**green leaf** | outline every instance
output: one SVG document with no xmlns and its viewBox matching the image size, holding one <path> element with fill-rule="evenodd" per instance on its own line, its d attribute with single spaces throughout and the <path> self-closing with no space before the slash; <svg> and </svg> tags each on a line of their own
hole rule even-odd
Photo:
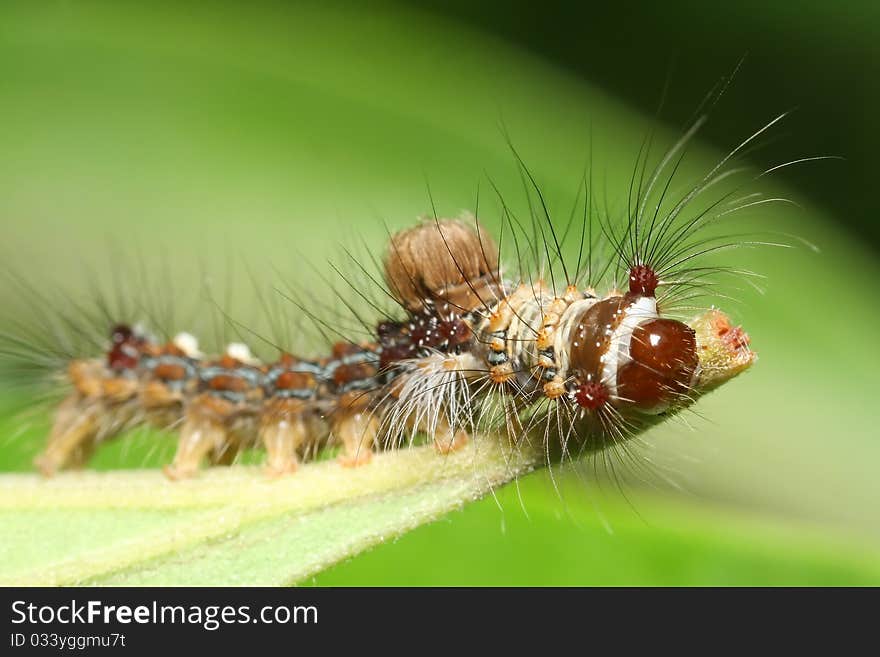
<svg viewBox="0 0 880 657">
<path fill-rule="evenodd" d="M 0 477 L 0 518 L 4 539 L 0 554 L 0 584 L 63 585 L 90 583 L 178 585 L 277 585 L 299 581 L 329 565 L 440 516 L 531 470 L 543 458 L 541 453 L 504 450 L 493 440 L 480 440 L 458 453 L 440 457 L 429 446 L 379 454 L 369 466 L 348 470 L 332 460 L 305 466 L 294 476 L 269 481 L 258 468 L 242 466 L 208 471 L 196 480 L 170 483 L 157 471 L 137 471 L 65 474 L 47 482 L 35 475 L 7 475 Z"/>
</svg>

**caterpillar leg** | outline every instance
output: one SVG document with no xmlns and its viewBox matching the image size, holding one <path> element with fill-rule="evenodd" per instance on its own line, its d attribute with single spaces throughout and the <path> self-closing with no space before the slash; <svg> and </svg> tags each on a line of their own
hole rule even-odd
<svg viewBox="0 0 880 657">
<path fill-rule="evenodd" d="M 241 452 L 258 444 L 256 414 L 252 407 L 237 407 L 225 424 L 226 433 L 223 443 L 214 451 L 208 454 L 210 466 L 228 466 L 233 464 Z"/>
<path fill-rule="evenodd" d="M 208 453 L 208 462 L 210 466 L 229 466 L 233 464 L 242 450 L 242 448 L 239 443 L 229 440 L 229 435 L 227 432 L 225 441 L 216 449 Z"/>
<path fill-rule="evenodd" d="M 468 432 L 460 428 L 454 429 L 446 416 L 442 414 L 433 421 L 425 417 L 417 420 L 411 415 L 407 420 L 406 424 L 409 429 L 428 434 L 431 438 L 435 451 L 439 454 L 448 454 L 459 450 L 467 445 L 471 439 Z"/>
<path fill-rule="evenodd" d="M 172 463 L 164 468 L 164 472 L 169 479 L 178 480 L 194 476 L 197 472 L 202 461 L 212 453 L 221 449 L 226 440 L 226 431 L 223 425 L 211 419 L 203 418 L 187 418 L 183 424 L 176 454 Z"/>
<path fill-rule="evenodd" d="M 230 344 L 225 355 L 217 362 L 204 365 L 199 376 L 205 391 L 187 403 L 177 452 L 171 465 L 165 468 L 166 475 L 173 480 L 193 476 L 204 459 L 208 458 L 212 465 L 231 465 L 242 449 L 253 444 L 256 431 L 255 420 L 263 394 L 260 384 L 260 371 L 246 346 L 239 344 Z"/>
<path fill-rule="evenodd" d="M 469 389 L 468 375 L 485 371 L 481 363 L 469 354 L 453 355 L 431 355 L 410 363 L 410 371 L 396 379 L 391 390 L 391 396 L 396 400 L 395 409 L 386 419 L 388 431 L 393 434 L 396 426 L 406 426 L 412 433 L 419 432 L 426 434 L 431 438 L 436 451 L 442 454 L 453 452 L 465 446 L 470 441 L 469 433 L 460 426 L 469 421 L 457 422 L 451 417 L 450 408 L 458 409 L 458 416 L 472 416 L 475 411 Z M 419 408 L 424 407 L 431 410 L 424 411 Z"/>
<path fill-rule="evenodd" d="M 186 412 L 184 422 L 181 428 L 177 451 L 171 464 L 164 467 L 164 472 L 169 479 L 178 480 L 194 476 L 205 458 L 211 457 L 215 462 L 222 458 L 228 449 L 229 437 L 226 420 L 233 405 L 207 397 L 202 397 L 194 400 Z"/>
<path fill-rule="evenodd" d="M 346 467 L 355 467 L 369 463 L 372 459 L 374 446 L 376 442 L 380 424 L 374 410 L 370 408 L 370 400 L 368 396 L 356 392 L 343 394 L 332 422 L 332 432 L 342 443 L 344 452 L 339 458 L 339 462 Z"/>
<path fill-rule="evenodd" d="M 139 402 L 141 407 L 146 413 L 150 424 L 158 428 L 163 429 L 173 426 L 182 419 L 184 399 L 182 392 L 173 390 L 161 382 L 147 382 L 140 392 Z"/>
<path fill-rule="evenodd" d="M 268 476 L 275 477 L 295 473 L 299 464 L 299 454 L 310 437 L 310 428 L 305 418 L 306 406 L 301 400 L 287 399 L 276 399 L 270 403 L 262 419 L 259 432 L 261 441 L 267 451 L 266 472 Z"/>
<path fill-rule="evenodd" d="M 61 469 L 76 465 L 82 465 L 91 453 L 101 425 L 102 405 L 96 401 L 85 399 L 76 392 L 64 400 L 57 410 L 46 449 L 35 458 L 34 464 L 44 476 L 51 476 Z"/>
<path fill-rule="evenodd" d="M 73 385 L 75 390 L 61 404 L 56 411 L 47 446 L 34 460 L 34 464 L 44 476 L 52 476 L 59 470 L 76 465 L 82 465 L 91 453 L 98 434 L 101 428 L 101 414 L 105 411 L 100 400 L 104 391 L 104 369 L 100 360 L 74 360 L 68 367 L 68 378 Z"/>
<path fill-rule="evenodd" d="M 438 421 L 433 433 L 433 443 L 435 450 L 440 454 L 448 454 L 460 450 L 469 443 L 470 438 L 468 433 L 460 428 L 454 429 L 445 417 L 441 417 Z"/>
</svg>

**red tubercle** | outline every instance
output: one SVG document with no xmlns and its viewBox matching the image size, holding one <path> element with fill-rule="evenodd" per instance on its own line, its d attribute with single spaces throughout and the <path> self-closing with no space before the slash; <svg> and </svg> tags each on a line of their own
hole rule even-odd
<svg viewBox="0 0 880 657">
<path fill-rule="evenodd" d="M 727 317 L 719 314 L 715 321 L 715 325 L 717 334 L 732 350 L 740 351 L 747 350 L 750 344 L 750 336 L 739 326 L 733 326 Z"/>
<path fill-rule="evenodd" d="M 575 393 L 575 400 L 577 404 L 583 408 L 590 410 L 595 410 L 601 407 L 609 401 L 609 394 L 608 389 L 602 384 L 594 381 L 590 381 L 577 386 Z"/>
<path fill-rule="evenodd" d="M 111 347 L 107 354 L 107 364 L 110 369 L 117 370 L 128 370 L 133 369 L 138 365 L 140 358 L 140 349 L 144 343 L 144 339 L 137 335 L 131 327 L 125 324 L 118 324 L 111 331 Z"/>
<path fill-rule="evenodd" d="M 659 279 L 657 274 L 652 267 L 644 264 L 639 264 L 631 267 L 629 273 L 629 294 L 651 297 L 655 296 L 656 289 L 659 284 Z"/>
</svg>

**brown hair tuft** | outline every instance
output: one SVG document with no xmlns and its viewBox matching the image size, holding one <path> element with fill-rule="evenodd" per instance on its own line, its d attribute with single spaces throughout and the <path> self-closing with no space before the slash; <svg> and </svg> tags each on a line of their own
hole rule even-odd
<svg viewBox="0 0 880 657">
<path fill-rule="evenodd" d="M 428 302 L 447 302 L 467 311 L 495 300 L 499 281 L 497 245 L 473 219 L 424 220 L 414 227 L 400 231 L 392 236 L 385 260 L 385 277 L 392 294 L 409 310 L 418 310 Z"/>
</svg>

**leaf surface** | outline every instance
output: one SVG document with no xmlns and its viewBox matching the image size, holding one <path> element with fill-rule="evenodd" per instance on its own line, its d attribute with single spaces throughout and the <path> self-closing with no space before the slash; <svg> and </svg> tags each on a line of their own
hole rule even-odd
<svg viewBox="0 0 880 657">
<path fill-rule="evenodd" d="M 0 554 L 0 583 L 8 585 L 135 584 L 172 585 L 277 585 L 296 582 L 334 563 L 442 515 L 531 470 L 542 457 L 540 453 L 504 450 L 492 440 L 481 440 L 455 454 L 440 456 L 429 446 L 378 454 L 370 465 L 350 470 L 331 460 L 304 466 L 293 477 L 268 480 L 258 468 L 245 466 L 212 470 L 191 481 L 169 483 L 158 470 L 66 473 L 47 481 L 35 475 L 11 474 L 0 477 L 0 522 L 5 536 Z"/>
</svg>

